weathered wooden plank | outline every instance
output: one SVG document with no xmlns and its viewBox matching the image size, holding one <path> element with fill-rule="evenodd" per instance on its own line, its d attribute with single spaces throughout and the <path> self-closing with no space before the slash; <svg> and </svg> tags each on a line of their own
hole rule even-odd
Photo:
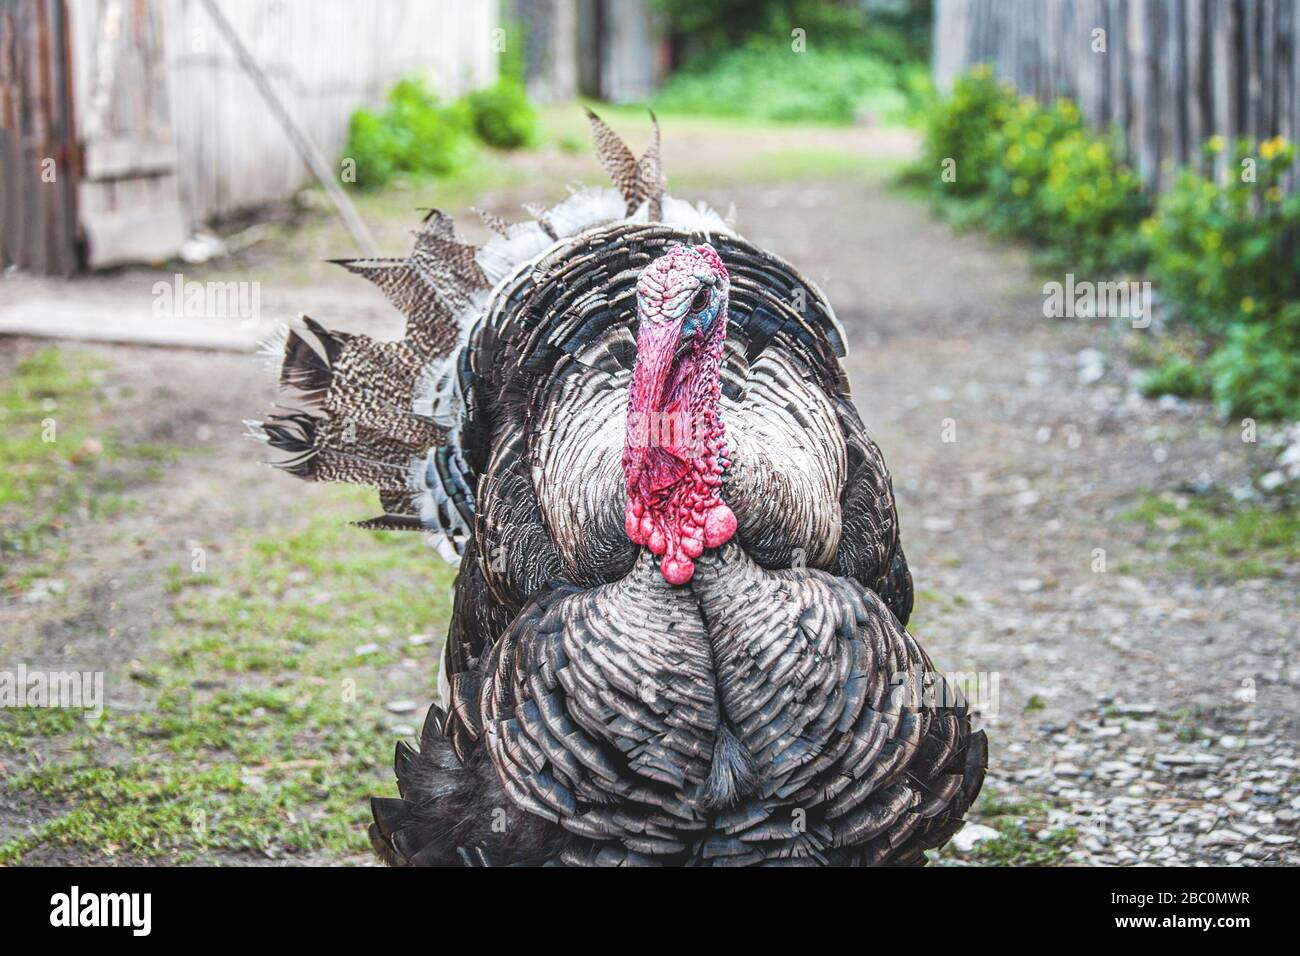
<svg viewBox="0 0 1300 956">
<path fill-rule="evenodd" d="M 71 274 L 80 263 L 76 232 L 76 163 L 75 132 L 67 71 L 68 47 L 63 5 L 55 0 L 0 0 L 0 86 L 3 90 L 5 129 L 0 129 L 0 155 L 4 160 L 0 205 L 0 267 L 15 266 L 32 271 L 60 275 Z"/>
<path fill-rule="evenodd" d="M 1209 33 L 1204 20 L 1204 3 L 1190 3 L 1184 7 L 1184 43 L 1187 84 L 1186 139 L 1182 159 L 1184 163 L 1195 161 L 1201 143 L 1207 134 L 1206 129 L 1211 125 L 1212 103 L 1208 95 L 1208 63 Z"/>
<path fill-rule="evenodd" d="M 153 175 L 174 171 L 177 162 L 174 143 L 127 137 L 110 137 L 86 144 L 84 152 L 85 178 L 103 180 L 140 175 Z"/>
<path fill-rule="evenodd" d="M 82 297 L 69 299 L 51 296 L 25 297 L 0 309 L 0 335 L 25 335 L 95 341 L 250 352 L 255 350 L 258 340 L 266 336 L 266 328 L 234 318 L 195 318 L 160 320 L 153 312 L 148 298 L 144 297 L 145 304 L 136 312 L 125 311 L 118 305 L 100 307 Z"/>
</svg>

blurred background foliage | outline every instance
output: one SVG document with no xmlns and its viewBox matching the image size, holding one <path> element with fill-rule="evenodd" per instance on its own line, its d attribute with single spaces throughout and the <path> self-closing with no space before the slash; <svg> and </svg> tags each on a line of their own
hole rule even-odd
<svg viewBox="0 0 1300 956">
<path fill-rule="evenodd" d="M 787 48 L 791 29 L 804 29 L 810 42 L 866 54 L 895 63 L 928 61 L 932 10 L 930 0 L 899 0 L 885 3 L 856 0 L 714 0 L 708 4 L 692 0 L 653 0 L 653 5 L 669 24 L 675 47 L 687 63 L 720 58 L 732 50 L 754 44 L 778 43 Z"/>
<path fill-rule="evenodd" d="M 706 4 L 676 0 L 654 0 L 651 6 L 667 42 L 674 67 L 659 90 L 644 104 L 662 113 L 751 119 L 759 122 L 840 124 L 907 121 L 930 99 L 928 74 L 931 0 L 729 0 Z M 500 62 L 500 79 L 494 86 L 445 103 L 419 79 L 403 80 L 391 90 L 384 110 L 360 109 L 353 115 L 343 157 L 355 160 L 357 186 L 379 188 L 399 174 L 444 176 L 466 167 L 477 145 L 506 150 L 540 145 L 545 139 L 536 109 L 525 92 L 527 29 L 523 21 L 509 21 Z"/>
<path fill-rule="evenodd" d="M 902 120 L 929 89 L 927 64 L 930 38 L 931 0 L 900 0 L 894 3 L 824 2 L 817 0 L 730 0 L 705 5 L 687 0 L 655 0 L 655 5 L 669 26 L 675 62 L 681 63 L 654 100 L 660 111 L 749 117 L 780 122 L 848 123 L 863 119 Z"/>
<path fill-rule="evenodd" d="M 931 102 L 922 119 L 924 150 L 907 178 L 928 192 L 938 209 L 957 222 L 978 223 L 997 233 L 1032 240 L 1045 263 L 1099 279 L 1122 277 L 1150 279 L 1165 304 L 1169 338 L 1143 354 L 1154 365 L 1143 386 L 1148 394 L 1213 399 L 1225 414 L 1277 420 L 1300 419 L 1300 195 L 1286 193 L 1282 183 L 1295 158 L 1295 146 L 1279 138 L 1229 144 L 1216 135 L 1204 143 L 1202 167 L 1182 169 L 1169 190 L 1154 199 L 1143 192 L 1139 178 L 1126 161 L 1123 140 L 1113 131 L 1095 131 L 1083 125 L 1077 106 L 1066 98 L 1045 106 L 998 81 L 987 67 L 977 67 L 959 79 L 948 97 Z M 1229 150 L 1228 176 L 1217 180 L 1211 172 L 1214 158 Z M 946 161 L 955 161 L 955 181 L 940 175 Z"/>
</svg>

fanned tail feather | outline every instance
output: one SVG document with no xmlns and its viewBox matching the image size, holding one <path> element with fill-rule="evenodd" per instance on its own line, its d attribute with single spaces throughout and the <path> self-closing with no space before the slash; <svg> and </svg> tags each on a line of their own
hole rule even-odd
<svg viewBox="0 0 1300 956">
<path fill-rule="evenodd" d="M 661 221 L 661 206 L 666 187 L 666 178 L 663 173 L 661 155 L 661 138 L 657 118 L 651 113 L 652 132 L 649 146 L 641 158 L 637 159 L 620 137 L 589 108 L 587 113 L 593 134 L 593 140 L 597 155 L 614 185 L 626 201 L 626 214 L 631 217 L 644 202 L 648 204 L 648 218 L 650 222 Z"/>
</svg>

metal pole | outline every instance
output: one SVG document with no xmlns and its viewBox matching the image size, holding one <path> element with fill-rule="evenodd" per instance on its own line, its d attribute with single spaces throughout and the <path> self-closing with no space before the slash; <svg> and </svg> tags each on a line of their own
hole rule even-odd
<svg viewBox="0 0 1300 956">
<path fill-rule="evenodd" d="M 332 169 L 312 140 L 280 99 L 267 76 L 254 59 L 214 0 L 202 0 L 203 5 L 234 51 L 241 65 L 248 74 L 287 133 L 298 151 L 326 192 L 363 255 L 370 258 L 376 255 L 374 243 L 368 229 L 350 199 L 336 181 Z"/>
</svg>

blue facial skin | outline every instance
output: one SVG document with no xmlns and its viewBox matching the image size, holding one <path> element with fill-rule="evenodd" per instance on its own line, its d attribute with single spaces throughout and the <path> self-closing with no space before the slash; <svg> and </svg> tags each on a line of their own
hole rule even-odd
<svg viewBox="0 0 1300 956">
<path fill-rule="evenodd" d="M 710 289 L 708 305 L 699 312 L 689 311 L 682 327 L 681 336 L 684 338 L 702 334 L 709 330 L 718 312 L 717 298 Z"/>
</svg>

